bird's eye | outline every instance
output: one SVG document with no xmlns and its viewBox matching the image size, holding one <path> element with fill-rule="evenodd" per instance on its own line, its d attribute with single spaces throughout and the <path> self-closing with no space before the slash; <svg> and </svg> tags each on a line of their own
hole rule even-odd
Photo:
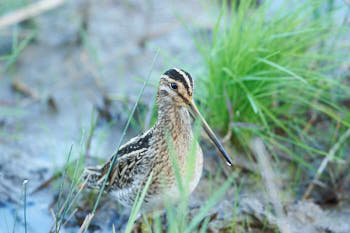
<svg viewBox="0 0 350 233">
<path fill-rule="evenodd" d="M 171 83 L 172 90 L 173 89 L 177 89 L 177 87 L 178 87 L 176 83 Z"/>
</svg>

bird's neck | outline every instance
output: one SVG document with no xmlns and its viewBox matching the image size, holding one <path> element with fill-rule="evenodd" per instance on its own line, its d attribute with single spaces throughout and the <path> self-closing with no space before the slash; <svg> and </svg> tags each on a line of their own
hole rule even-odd
<svg viewBox="0 0 350 233">
<path fill-rule="evenodd" d="M 158 121 L 157 123 L 163 132 L 164 136 L 171 135 L 171 140 L 173 140 L 175 144 L 181 144 L 184 146 L 188 146 L 183 144 L 189 143 L 193 137 L 192 134 L 191 121 L 189 113 L 186 107 L 181 106 L 177 106 L 173 104 L 166 104 L 158 106 Z"/>
</svg>

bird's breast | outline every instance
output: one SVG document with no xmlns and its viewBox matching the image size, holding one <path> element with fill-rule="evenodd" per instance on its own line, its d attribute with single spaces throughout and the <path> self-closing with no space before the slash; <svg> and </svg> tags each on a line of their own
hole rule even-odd
<svg viewBox="0 0 350 233">
<path fill-rule="evenodd" d="M 178 151 L 179 155 L 177 157 L 177 166 L 180 171 L 181 179 L 183 184 L 187 185 L 186 190 L 188 190 L 188 194 L 192 193 L 198 184 L 200 180 L 202 172 L 203 166 L 203 154 L 201 149 L 198 143 L 196 143 L 196 150 L 190 150 Z M 174 182 L 169 185 L 169 194 L 172 199 L 176 200 L 180 197 L 179 186 L 175 176 L 174 171 L 172 174 L 174 177 Z M 176 169 L 172 164 L 172 170 Z"/>
</svg>

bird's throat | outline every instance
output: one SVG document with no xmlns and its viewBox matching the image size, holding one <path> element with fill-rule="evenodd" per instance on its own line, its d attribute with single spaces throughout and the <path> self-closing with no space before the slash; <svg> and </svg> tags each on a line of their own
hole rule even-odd
<svg viewBox="0 0 350 233">
<path fill-rule="evenodd" d="M 190 142 L 193 137 L 191 123 L 191 119 L 188 111 L 186 107 L 180 106 L 169 105 L 167 106 L 162 106 L 167 109 L 160 108 L 158 112 L 158 123 L 161 127 L 164 132 L 164 135 L 171 135 L 171 139 L 174 143 L 174 145 L 188 147 Z"/>
</svg>

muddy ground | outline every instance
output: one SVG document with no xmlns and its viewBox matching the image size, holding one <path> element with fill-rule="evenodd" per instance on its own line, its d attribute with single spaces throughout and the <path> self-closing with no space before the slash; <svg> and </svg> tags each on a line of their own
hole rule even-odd
<svg viewBox="0 0 350 233">
<path fill-rule="evenodd" d="M 17 224 L 15 232 L 23 232 L 24 224 L 21 194 L 23 180 L 28 179 L 28 193 L 30 193 L 64 167 L 69 148 L 73 145 L 72 159 L 77 158 L 82 150 L 88 137 L 92 114 L 103 108 L 109 113 L 99 120 L 88 150 L 88 165 L 94 164 L 99 159 L 106 160 L 116 149 L 130 110 L 136 99 L 142 84 L 140 80 L 146 78 L 157 50 L 160 51 L 152 72 L 152 83 L 156 84 L 160 75 L 169 68 L 178 66 L 193 73 L 200 69 L 201 61 L 191 35 L 181 23 L 176 14 L 191 26 L 209 34 L 212 21 L 217 15 L 216 9 L 196 0 L 186 1 L 140 1 L 136 0 L 114 1 L 110 0 L 90 1 L 77 0 L 68 2 L 59 8 L 32 19 L 38 30 L 34 40 L 29 43 L 17 59 L 16 64 L 0 75 L 0 105 L 6 109 L 0 116 L 0 233 L 8 232 L 7 226 L 12 229 L 17 209 L 19 210 Z M 350 204 L 348 199 L 338 206 L 330 208 L 322 208 L 310 201 L 297 202 L 295 198 L 288 197 L 286 202 L 287 214 L 293 232 L 332 232 L 343 233 L 350 232 Z M 262 227 L 266 218 L 270 226 L 276 226 L 276 217 L 266 209 L 266 196 L 262 188 L 251 188 L 249 180 L 236 200 L 234 188 L 230 189 L 223 200 L 208 214 L 213 217 L 209 227 L 214 231 L 229 231 L 235 202 L 238 201 L 238 222 L 249 215 L 256 223 L 255 232 L 272 229 Z M 50 210 L 58 195 L 58 185 L 51 184 L 43 189 L 28 196 L 27 214 L 28 232 L 49 232 L 53 219 Z M 113 223 L 120 231 L 128 218 L 128 212 L 119 208 L 114 202 L 106 197 L 103 203 L 112 203 L 101 208 L 93 223 L 95 229 L 99 232 L 110 232 Z M 208 174 L 215 171 L 220 165 L 211 146 L 207 145 L 205 167 L 202 180 L 192 197 L 192 212 L 196 211 L 195 207 L 207 199 L 206 191 L 209 187 Z M 30 33 L 25 25 L 0 31 L 0 45 L 2 54 L 10 53 L 12 44 L 11 33 L 15 30 L 24 38 Z M 153 103 L 155 87 L 148 85 L 141 101 L 147 112 Z M 82 212 L 72 219 L 63 232 L 76 232 L 78 223 L 83 217 Z M 126 138 L 137 135 L 143 127 L 133 126 Z M 106 97 L 112 100 L 110 108 L 106 107 Z M 242 231 L 255 231 L 253 227 Z"/>
</svg>

